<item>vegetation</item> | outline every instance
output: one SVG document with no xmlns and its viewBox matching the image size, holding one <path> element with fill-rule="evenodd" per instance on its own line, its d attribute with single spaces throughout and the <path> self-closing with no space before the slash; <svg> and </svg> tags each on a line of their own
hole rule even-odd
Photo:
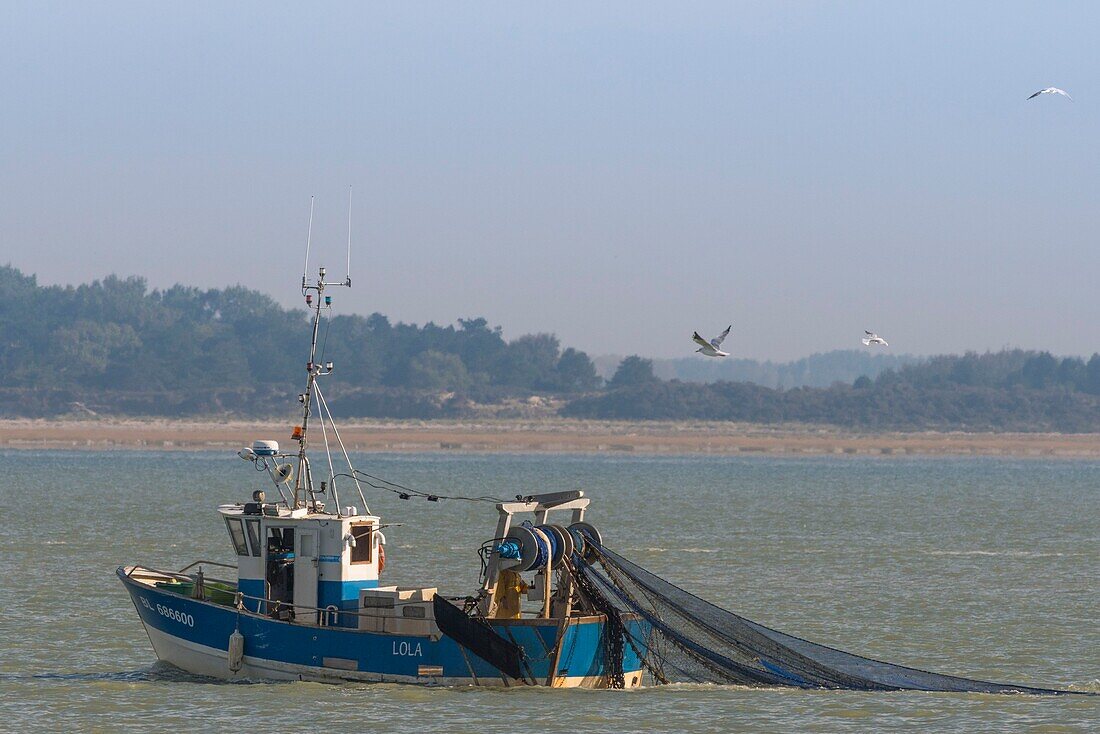
<svg viewBox="0 0 1100 734">
<path fill-rule="evenodd" d="M 605 419 L 724 420 L 767 423 L 794 422 L 836 425 L 861 429 L 929 429 L 1100 432 L 1100 354 L 1088 360 L 1020 350 L 937 357 L 859 376 L 850 382 L 786 389 L 740 381 L 688 382 L 662 379 L 653 361 L 635 355 L 620 361 L 606 386 L 588 356 L 548 334 L 524 335 L 509 342 L 483 318 L 461 319 L 454 325 L 392 323 L 378 313 L 369 316 L 341 315 L 331 320 L 332 340 L 322 333 L 323 360 L 337 363 L 330 394 L 333 411 L 346 416 L 425 418 L 464 415 L 480 404 L 524 403 L 531 394 L 553 395 L 562 415 Z M 293 409 L 304 366 L 303 344 L 309 334 L 305 311 L 282 308 L 268 296 L 239 286 L 209 290 L 181 286 L 150 291 L 143 279 L 113 277 L 76 287 L 39 286 L 35 279 L 9 266 L 0 268 L 0 416 L 50 416 L 82 411 L 127 415 L 284 415 Z M 842 358 L 825 364 L 851 364 Z"/>
<path fill-rule="evenodd" d="M 775 423 L 784 422 L 825 423 L 854 428 L 909 430 L 932 429 L 1091 432 L 1100 431 L 1100 354 L 1087 361 L 1074 357 L 1059 359 L 1046 352 L 1011 350 L 994 353 L 935 357 L 925 362 L 883 372 L 875 380 L 862 375 L 851 386 L 838 384 L 828 388 L 799 388 L 783 391 L 746 383 L 720 382 L 705 384 L 673 381 L 627 386 L 572 401 L 563 411 L 564 415 L 610 419 L 696 419 Z"/>
<path fill-rule="evenodd" d="M 623 359 L 607 386 L 612 389 L 649 385 L 659 382 L 654 374 L 652 361 L 638 356 L 631 356 Z"/>
<path fill-rule="evenodd" d="M 785 363 L 734 357 L 719 359 L 701 359 L 695 355 L 673 359 L 653 359 L 653 372 L 662 379 L 676 379 L 686 382 L 749 382 L 773 388 L 814 387 L 828 387 L 837 382 L 851 383 L 860 376 L 865 375 L 872 379 L 888 369 L 896 369 L 923 361 L 916 356 L 864 349 L 843 349 L 813 355 Z M 610 376 L 618 364 L 618 358 L 595 358 L 597 367 Z"/>
<path fill-rule="evenodd" d="M 144 279 L 111 277 L 78 287 L 38 286 L 36 279 L 8 266 L 0 269 L 0 415 L 44 415 L 68 412 L 75 406 L 96 412 L 183 415 L 235 412 L 250 414 L 282 413 L 292 406 L 304 367 L 303 343 L 309 338 L 306 312 L 284 309 L 266 295 L 239 286 L 209 290 L 179 286 L 150 292 Z M 460 319 L 455 326 L 394 324 L 378 313 L 369 316 L 339 315 L 322 327 L 323 360 L 336 362 L 332 408 L 359 414 L 404 417 L 430 417 L 450 414 L 471 400 L 489 402 L 539 391 L 567 395 L 599 388 L 602 384 L 589 357 L 576 349 L 561 350 L 558 338 L 547 334 L 526 335 L 509 342 L 483 318 Z M 327 340 L 328 329 L 340 337 Z"/>
</svg>

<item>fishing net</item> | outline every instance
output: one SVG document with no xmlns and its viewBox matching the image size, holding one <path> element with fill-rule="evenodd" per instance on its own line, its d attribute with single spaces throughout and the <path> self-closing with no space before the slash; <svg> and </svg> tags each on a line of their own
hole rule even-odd
<svg viewBox="0 0 1100 734">
<path fill-rule="evenodd" d="M 617 627 L 658 682 L 700 682 L 722 684 L 889 691 L 898 690 L 998 693 L 1063 694 L 1067 691 L 994 683 L 934 673 L 866 658 L 798 638 L 763 626 L 714 605 L 666 581 L 588 538 L 586 560 L 575 555 L 570 563 L 578 579 L 578 589 L 602 610 L 635 613 L 643 623 Z"/>
</svg>

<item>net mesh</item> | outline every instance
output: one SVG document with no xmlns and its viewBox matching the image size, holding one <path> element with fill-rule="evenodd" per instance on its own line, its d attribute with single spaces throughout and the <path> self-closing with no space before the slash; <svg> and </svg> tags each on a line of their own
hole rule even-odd
<svg viewBox="0 0 1100 734">
<path fill-rule="evenodd" d="M 575 556 L 571 567 L 584 580 L 580 585 L 586 596 L 599 596 L 600 606 L 638 614 L 645 624 L 623 627 L 627 642 L 640 656 L 657 681 L 889 691 L 898 690 L 998 693 L 1062 694 L 1068 691 L 995 683 L 934 673 L 866 658 L 798 638 L 763 626 L 714 605 L 670 583 L 589 539 L 589 562 Z"/>
</svg>

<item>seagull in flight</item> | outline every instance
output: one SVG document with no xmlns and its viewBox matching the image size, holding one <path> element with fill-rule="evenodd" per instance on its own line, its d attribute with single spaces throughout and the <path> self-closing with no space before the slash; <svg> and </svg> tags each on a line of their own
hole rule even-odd
<svg viewBox="0 0 1100 734">
<path fill-rule="evenodd" d="M 721 351 L 720 346 L 732 329 L 732 325 L 730 325 L 719 335 L 708 342 L 695 331 L 692 338 L 701 347 L 695 351 L 709 357 L 724 357 L 729 356 L 729 353 Z"/>
<path fill-rule="evenodd" d="M 887 341 L 873 332 L 865 330 L 866 335 L 861 341 L 866 346 L 876 345 L 889 346 Z"/>
<path fill-rule="evenodd" d="M 1073 101 L 1072 97 L 1065 91 L 1059 88 L 1053 87 L 1047 87 L 1034 93 L 1027 98 L 1029 100 L 1044 94 L 1059 94 L 1064 96 Z"/>
</svg>

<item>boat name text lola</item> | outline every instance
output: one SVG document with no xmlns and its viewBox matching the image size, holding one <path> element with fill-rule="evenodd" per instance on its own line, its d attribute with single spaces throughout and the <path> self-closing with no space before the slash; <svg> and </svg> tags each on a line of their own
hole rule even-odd
<svg viewBox="0 0 1100 734">
<path fill-rule="evenodd" d="M 422 647 L 420 643 L 416 643 L 415 647 L 408 642 L 401 642 L 393 641 L 393 655 L 398 656 L 417 656 L 422 657 Z"/>
</svg>

